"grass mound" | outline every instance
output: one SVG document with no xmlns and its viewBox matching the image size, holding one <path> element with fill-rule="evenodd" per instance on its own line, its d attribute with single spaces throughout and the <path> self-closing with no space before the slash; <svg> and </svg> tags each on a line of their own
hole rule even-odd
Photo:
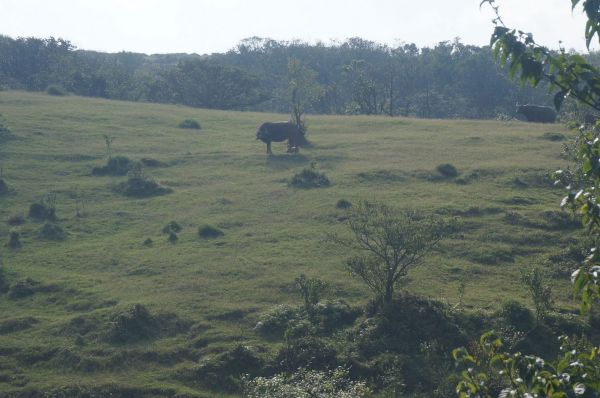
<svg viewBox="0 0 600 398">
<path fill-rule="evenodd" d="M 353 206 L 351 202 L 347 200 L 342 198 L 343 199 L 338 200 L 336 204 L 336 208 L 341 209 L 347 209 Z"/>
<path fill-rule="evenodd" d="M 563 134 L 556 132 L 547 132 L 542 135 L 542 138 L 551 141 L 563 141 L 567 139 L 567 137 Z"/>
<path fill-rule="evenodd" d="M 148 176 L 139 168 L 133 168 L 129 174 L 128 180 L 117 185 L 115 191 L 123 195 L 138 198 L 142 198 L 163 195 L 173 192 L 170 188 L 163 187 L 152 178 Z"/>
<path fill-rule="evenodd" d="M 224 232 L 217 228 L 209 224 L 199 227 L 198 234 L 200 238 L 216 238 L 220 237 L 224 235 Z"/>
<path fill-rule="evenodd" d="M 437 171 L 442 177 L 447 178 L 454 178 L 458 176 L 458 171 L 456 167 L 451 164 L 447 163 L 448 164 L 442 164 L 437 166 L 436 169 Z"/>
<path fill-rule="evenodd" d="M 108 175 L 113 176 L 123 176 L 127 174 L 131 168 L 133 163 L 130 159 L 124 156 L 116 156 L 108 159 L 107 164 L 104 166 L 94 167 L 92 170 L 92 175 L 97 176 L 104 176 Z"/>
<path fill-rule="evenodd" d="M 291 186 L 297 188 L 307 189 L 314 188 L 326 187 L 330 186 L 330 181 L 324 173 L 316 171 L 313 167 L 304 169 L 299 173 L 295 174 L 289 184 Z"/>
<path fill-rule="evenodd" d="M 179 128 L 186 129 L 197 129 L 197 130 L 201 129 L 201 127 L 199 123 L 196 120 L 192 119 L 184 119 L 178 126 Z"/>
<path fill-rule="evenodd" d="M 46 88 L 46 92 L 48 95 L 57 96 L 65 96 L 66 92 L 62 86 L 55 84 L 51 84 Z"/>
<path fill-rule="evenodd" d="M 25 298 L 33 295 L 37 293 L 46 293 L 58 290 L 58 287 L 54 285 L 47 285 L 33 279 L 29 278 L 17 282 L 10 286 L 10 288 L 8 291 L 8 297 L 13 300 Z"/>
<path fill-rule="evenodd" d="M 10 318 L 4 321 L 0 322 L 0 334 L 6 334 L 28 329 L 40 321 L 33 317 L 22 317 L 20 318 Z"/>
<path fill-rule="evenodd" d="M 39 237 L 43 239 L 55 241 L 62 241 L 66 239 L 67 235 L 63 228 L 56 224 L 52 223 L 45 223 L 41 228 L 39 232 Z"/>
<path fill-rule="evenodd" d="M 153 317 L 143 304 L 134 304 L 131 308 L 124 312 L 120 313 L 113 317 L 108 332 L 108 338 L 111 342 L 122 343 L 132 342 L 146 339 L 157 333 L 159 326 L 157 320 Z"/>
</svg>

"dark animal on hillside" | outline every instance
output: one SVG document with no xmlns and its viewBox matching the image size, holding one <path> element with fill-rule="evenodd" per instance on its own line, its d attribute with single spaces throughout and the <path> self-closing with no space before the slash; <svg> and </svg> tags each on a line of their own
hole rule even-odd
<svg viewBox="0 0 600 398">
<path fill-rule="evenodd" d="M 556 119 L 556 112 L 553 108 L 545 106 L 533 105 L 521 105 L 517 104 L 517 113 L 524 115 L 528 122 L 545 123 L 554 123 Z"/>
<path fill-rule="evenodd" d="M 271 141 L 280 142 L 288 140 L 288 153 L 292 152 L 297 153 L 299 141 L 301 137 L 301 133 L 298 127 L 294 124 L 290 122 L 266 122 L 259 127 L 256 133 L 256 139 L 262 141 L 267 144 L 267 154 L 272 154 L 271 145 Z"/>
<path fill-rule="evenodd" d="M 584 124 L 590 126 L 594 126 L 599 119 L 600 121 L 600 116 L 593 114 L 589 113 L 584 115 Z"/>
</svg>

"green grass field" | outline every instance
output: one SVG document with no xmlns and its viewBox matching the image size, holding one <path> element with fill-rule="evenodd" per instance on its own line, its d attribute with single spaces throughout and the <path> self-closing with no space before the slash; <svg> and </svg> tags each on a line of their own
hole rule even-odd
<svg viewBox="0 0 600 398">
<path fill-rule="evenodd" d="M 328 233 L 345 231 L 343 210 L 335 209 L 338 199 L 381 201 L 398 208 L 415 208 L 461 219 L 462 227 L 409 276 L 408 291 L 455 303 L 461 281 L 466 284 L 464 301 L 467 308 L 495 311 L 502 301 L 513 297 L 529 304 L 525 288 L 518 282 L 521 269 L 563 251 L 578 232 L 560 212 L 558 205 L 564 191 L 551 186 L 548 173 L 566 164 L 560 156 L 563 143 L 543 138 L 546 133 L 566 133 L 560 125 L 538 125 L 515 122 L 440 120 L 354 116 L 309 116 L 311 146 L 297 155 L 285 155 L 285 144 L 273 144 L 274 156 L 267 158 L 265 144 L 255 140 L 256 127 L 266 120 L 285 120 L 285 115 L 218 111 L 7 91 L 0 93 L 1 122 L 12 131 L 13 138 L 0 142 L 0 166 L 11 193 L 0 197 L 0 235 L 3 266 L 10 285 L 30 277 L 47 287 L 32 295 L 18 299 L 0 295 L 0 395 L 28 389 L 44 391 L 65 385 L 116 385 L 133 388 L 160 389 L 191 395 L 203 393 L 177 377 L 202 358 L 240 341 L 249 344 L 265 344 L 252 331 L 260 312 L 280 303 L 299 303 L 292 281 L 301 273 L 321 278 L 333 285 L 331 296 L 364 305 L 370 296 L 364 286 L 347 274 L 342 264 L 346 254 L 324 240 Z M 136 160 L 150 157 L 166 164 L 144 170 L 173 193 L 139 200 L 116 194 L 112 188 L 127 177 L 92 177 L 91 168 L 105 164 L 104 133 L 115 137 L 112 152 Z M 194 324 L 195 333 L 175 331 L 132 344 L 112 344 L 99 337 L 111 317 L 137 303 L 143 303 L 153 314 L 174 314 L 184 323 Z M 5 219 L 28 212 L 29 206 L 51 191 L 56 194 L 57 223 L 69 234 L 65 241 L 50 241 L 39 238 L 40 223 L 29 219 L 21 226 L 8 226 Z M 331 187 L 307 190 L 288 188 L 287 180 L 312 162 L 331 179 Z M 554 279 L 557 307 L 568 310 L 575 308 L 567 278 L 561 274 Z M 434 179 L 437 164 L 451 163 L 460 171 L 459 181 Z M 198 239 L 198 227 L 206 223 L 219 227 L 225 236 L 214 239 Z M 175 245 L 160 230 L 173 219 L 183 227 Z M 5 246 L 11 228 L 20 231 L 23 248 L 14 251 Z M 200 122 L 202 130 L 179 129 L 178 124 L 189 117 Z M 11 323 L 27 317 L 33 318 L 28 326 L 12 331 Z M 76 196 L 84 197 L 84 217 L 76 217 Z M 91 333 L 81 331 L 80 323 L 90 322 Z M 191 340 L 203 338 L 207 344 L 196 348 Z M 154 241 L 150 247 L 142 244 L 148 237 Z"/>
</svg>

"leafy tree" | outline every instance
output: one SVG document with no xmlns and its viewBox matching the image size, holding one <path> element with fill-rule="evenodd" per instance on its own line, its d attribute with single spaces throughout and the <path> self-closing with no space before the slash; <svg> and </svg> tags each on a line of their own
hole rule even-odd
<svg viewBox="0 0 600 398">
<path fill-rule="evenodd" d="M 310 313 L 314 305 L 318 303 L 322 295 L 326 290 L 328 286 L 327 283 L 317 278 L 308 278 L 303 274 L 295 279 L 295 284 L 303 299 L 304 303 L 305 310 Z"/>
<path fill-rule="evenodd" d="M 575 344 L 565 337 L 560 341 L 561 355 L 556 361 L 550 361 L 534 356 L 502 352 L 502 343 L 493 332 L 483 334 L 478 345 L 468 350 L 463 348 L 453 351 L 454 358 L 466 367 L 457 388 L 458 397 L 580 397 L 597 397 L 600 393 L 600 349 L 586 344 Z M 595 109 L 600 110 L 600 72 L 579 55 L 569 54 L 562 50 L 556 53 L 536 44 L 531 34 L 505 27 L 493 0 L 484 0 L 497 10 L 496 27 L 492 36 L 492 46 L 502 65 L 509 65 L 511 76 L 520 73 L 521 82 L 536 85 L 543 81 L 548 83 L 550 91 L 554 92 L 554 104 L 559 109 L 567 95 Z M 569 194 L 562 200 L 562 206 L 568 206 L 580 215 L 596 243 L 600 235 L 600 207 L 597 201 L 597 193 L 600 186 L 600 143 L 596 132 L 583 130 L 577 144 L 575 173 L 558 172 L 559 179 L 568 183 Z M 581 311 L 586 312 L 600 298 L 598 244 L 597 242 L 581 267 L 572 277 L 575 292 L 581 294 Z M 585 31 L 587 46 L 600 31 L 600 8 L 597 1 L 570 0 L 574 9 L 581 2 L 588 20 Z"/>
<path fill-rule="evenodd" d="M 529 292 L 535 307 L 537 320 L 540 321 L 545 317 L 548 312 L 552 310 L 553 303 L 551 286 L 548 283 L 545 275 L 540 267 L 533 267 L 528 270 L 524 271 L 521 276 L 521 280 Z"/>
<path fill-rule="evenodd" d="M 287 70 L 284 87 L 281 94 L 284 99 L 289 102 L 292 123 L 296 124 L 300 130 L 303 136 L 306 134 L 307 128 L 304 116 L 306 110 L 322 96 L 324 91 L 322 86 L 316 81 L 316 72 L 309 67 L 303 64 L 299 59 L 294 57 L 289 60 Z"/>
<path fill-rule="evenodd" d="M 409 270 L 419 265 L 425 255 L 433 249 L 446 234 L 448 230 L 447 224 L 438 219 L 409 210 L 399 212 L 381 203 L 362 202 L 352 208 L 349 213 L 348 224 L 352 238 L 332 237 L 332 240 L 344 248 L 357 250 L 360 254 L 350 258 L 346 262 L 346 266 L 352 275 L 359 277 L 369 288 L 373 293 L 378 301 L 388 304 L 392 301 L 395 287 L 399 285 L 407 274 Z"/>
</svg>

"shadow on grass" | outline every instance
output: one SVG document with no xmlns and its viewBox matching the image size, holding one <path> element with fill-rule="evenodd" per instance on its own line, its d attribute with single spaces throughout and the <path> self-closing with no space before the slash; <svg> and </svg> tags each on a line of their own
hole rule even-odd
<svg viewBox="0 0 600 398">
<path fill-rule="evenodd" d="M 266 164 L 269 168 L 277 170 L 285 170 L 309 163 L 309 158 L 302 154 L 276 154 L 268 156 L 266 160 Z"/>
</svg>

